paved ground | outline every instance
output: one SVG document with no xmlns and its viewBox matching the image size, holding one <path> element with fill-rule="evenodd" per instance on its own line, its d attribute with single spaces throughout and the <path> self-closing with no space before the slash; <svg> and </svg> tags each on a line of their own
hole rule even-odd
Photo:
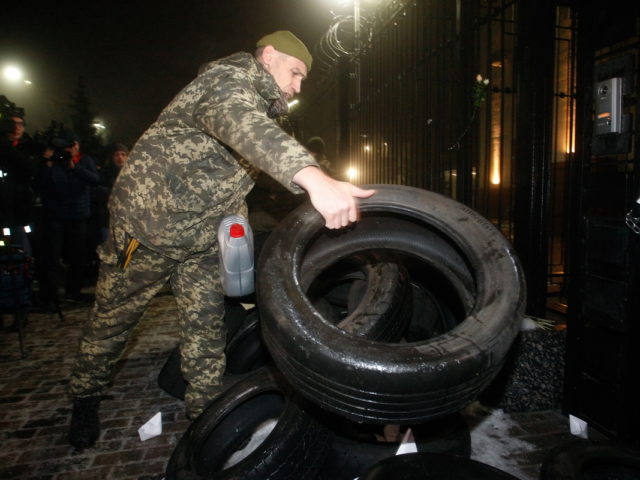
<svg viewBox="0 0 640 480">
<path fill-rule="evenodd" d="M 0 436 L 3 448 L 0 454 L 0 480 L 58 479 L 160 480 L 172 451 L 187 425 L 181 401 L 173 398 L 157 386 L 157 375 L 177 340 L 176 307 L 172 296 L 165 294 L 155 298 L 140 324 L 122 361 L 110 398 L 102 402 L 103 431 L 96 447 L 78 454 L 67 444 L 66 431 L 70 414 L 70 406 L 65 391 L 81 326 L 88 312 L 88 308 L 65 309 L 65 319 L 63 323 L 54 315 L 31 314 L 26 329 L 27 359 L 20 359 L 16 332 L 0 331 Z M 465 413 L 472 430 L 472 457 L 505 470 L 523 480 L 535 480 L 545 452 L 550 448 L 570 438 L 567 418 L 556 410 L 506 414 L 501 410 L 488 409 L 476 404 Z M 142 443 L 136 430 L 159 410 L 163 417 L 163 434 Z"/>
<path fill-rule="evenodd" d="M 88 308 L 66 309 L 63 324 L 56 315 L 30 315 L 26 331 L 28 358 L 20 360 L 16 333 L 5 331 L 0 338 L 2 364 L 0 395 L 0 426 L 3 448 L 0 454 L 0 479 L 161 479 L 166 463 L 179 437 L 187 425 L 181 402 L 167 394 L 157 386 L 157 374 L 166 359 L 167 353 L 177 342 L 175 305 L 171 296 L 156 297 L 143 319 L 123 359 L 110 397 L 101 404 L 103 430 L 97 447 L 78 454 L 67 444 L 66 431 L 70 416 L 70 404 L 64 392 L 72 365 L 81 326 L 87 315 Z M 137 429 L 158 411 L 163 413 L 163 435 L 143 442 L 139 439 Z"/>
</svg>

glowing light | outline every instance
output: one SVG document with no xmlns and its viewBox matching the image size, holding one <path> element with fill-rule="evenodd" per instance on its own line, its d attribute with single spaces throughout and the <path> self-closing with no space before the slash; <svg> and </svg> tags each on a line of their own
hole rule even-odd
<svg viewBox="0 0 640 480">
<path fill-rule="evenodd" d="M 10 65 L 3 68 L 3 76 L 9 81 L 13 82 L 17 82 L 21 81 L 23 77 L 23 73 L 21 69 L 14 65 Z"/>
<path fill-rule="evenodd" d="M 365 145 L 364 147 L 364 151 L 366 152 L 370 152 L 371 148 L 369 145 Z"/>
<path fill-rule="evenodd" d="M 25 84 L 30 85 L 32 84 L 32 81 L 25 79 L 24 82 Z"/>
<path fill-rule="evenodd" d="M 99 122 L 96 122 L 91 125 L 98 130 L 102 130 L 106 129 L 106 127 L 103 123 Z"/>
<path fill-rule="evenodd" d="M 500 148 L 500 139 L 495 136 L 492 140 L 492 151 L 490 167 L 490 180 L 491 184 L 496 185 L 500 185 L 501 181 L 501 177 Z"/>
<path fill-rule="evenodd" d="M 290 109 L 298 105 L 299 104 L 299 100 L 297 99 L 295 99 L 293 100 L 287 104 L 289 109 Z"/>
<path fill-rule="evenodd" d="M 351 181 L 352 181 L 357 177 L 358 173 L 356 169 L 352 167 L 349 167 L 346 172 L 348 180 Z"/>
<path fill-rule="evenodd" d="M 501 184 L 502 168 L 501 162 L 502 134 L 502 126 L 500 122 L 500 117 L 501 105 L 499 96 L 495 96 L 492 100 L 491 105 L 492 109 L 491 138 L 490 170 L 489 175 L 489 180 L 491 184 L 496 186 Z"/>
<path fill-rule="evenodd" d="M 491 161 L 490 182 L 494 185 L 500 185 L 501 181 L 501 172 L 500 159 L 499 154 L 494 154 Z"/>
</svg>

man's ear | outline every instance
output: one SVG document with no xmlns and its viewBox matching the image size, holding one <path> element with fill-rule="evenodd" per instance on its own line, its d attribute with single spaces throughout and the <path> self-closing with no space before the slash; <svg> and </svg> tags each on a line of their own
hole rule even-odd
<svg viewBox="0 0 640 480">
<path fill-rule="evenodd" d="M 262 53 L 262 59 L 265 65 L 269 65 L 271 62 L 276 51 L 274 47 L 271 45 L 267 45 L 263 48 Z"/>
</svg>

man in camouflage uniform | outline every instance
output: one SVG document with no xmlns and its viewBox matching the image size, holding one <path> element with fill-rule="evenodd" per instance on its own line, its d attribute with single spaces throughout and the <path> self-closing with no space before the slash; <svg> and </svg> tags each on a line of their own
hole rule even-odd
<svg viewBox="0 0 640 480">
<path fill-rule="evenodd" d="M 279 127 L 274 118 L 287 112 L 287 100 L 297 93 L 311 66 L 312 58 L 304 44 L 289 31 L 277 31 L 258 41 L 256 54 L 238 53 L 203 66 L 197 77 L 178 94 L 137 142 L 115 183 L 109 203 L 111 221 L 109 239 L 98 248 L 101 262 L 94 310 L 83 331 L 77 361 L 68 386 L 74 405 L 69 435 L 70 443 L 80 449 L 93 445 L 99 436 L 98 405 L 113 376 L 115 364 L 125 348 L 128 337 L 154 295 L 169 281 L 179 309 L 181 363 L 184 376 L 188 383 L 185 399 L 187 416 L 193 420 L 220 392 L 225 365 L 224 350 L 225 346 L 224 305 L 218 266 L 217 228 L 221 219 L 230 213 L 246 213 L 244 198 L 254 183 L 247 171 L 249 167 L 262 169 L 292 191 L 306 190 L 313 205 L 323 217 L 328 228 L 342 228 L 357 219 L 357 197 L 368 197 L 375 192 L 332 179 L 323 173 L 309 152 Z"/>
</svg>

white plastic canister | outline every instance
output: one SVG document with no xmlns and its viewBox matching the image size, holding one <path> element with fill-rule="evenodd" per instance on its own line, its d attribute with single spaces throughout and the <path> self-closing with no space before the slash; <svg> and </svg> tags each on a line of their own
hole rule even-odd
<svg viewBox="0 0 640 480">
<path fill-rule="evenodd" d="M 231 297 L 244 296 L 253 293 L 255 288 L 254 273 L 253 234 L 247 219 L 240 215 L 230 215 L 222 219 L 218 229 L 218 236 L 221 280 L 224 294 Z"/>
</svg>

